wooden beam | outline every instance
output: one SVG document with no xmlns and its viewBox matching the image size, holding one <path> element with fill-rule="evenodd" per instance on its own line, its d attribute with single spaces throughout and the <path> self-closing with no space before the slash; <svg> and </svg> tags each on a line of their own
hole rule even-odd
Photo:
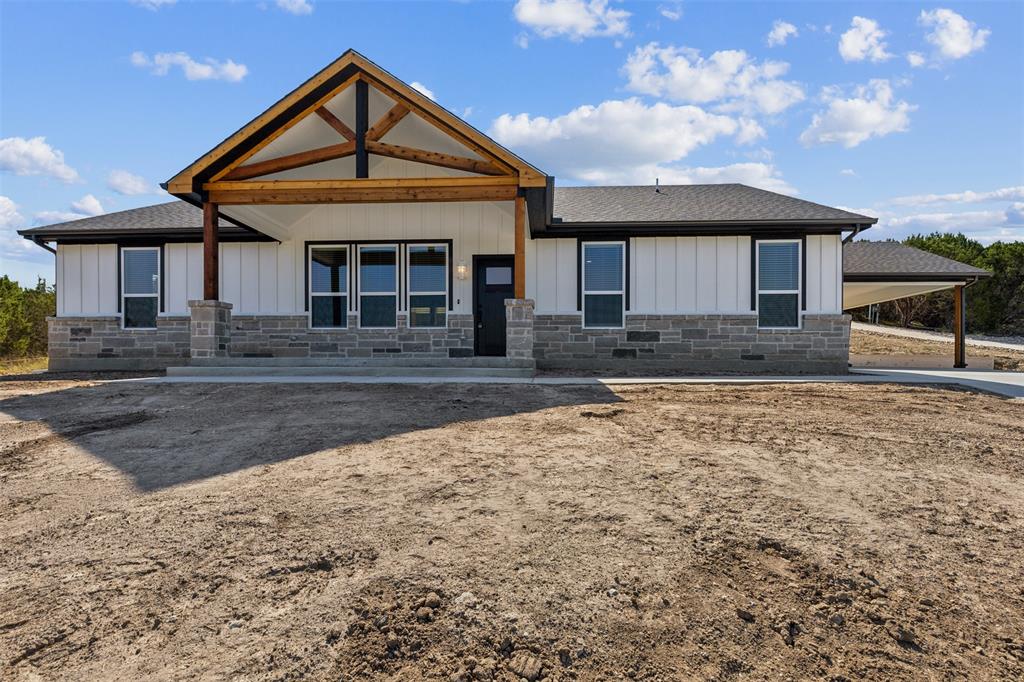
<svg viewBox="0 0 1024 682">
<path fill-rule="evenodd" d="M 957 285 L 954 290 L 954 368 L 967 368 L 965 347 L 966 307 L 964 285 Z"/>
<path fill-rule="evenodd" d="M 310 180 L 274 180 L 220 181 L 203 184 L 204 191 L 297 190 L 329 190 L 333 189 L 354 190 L 379 189 L 481 188 L 516 188 L 517 180 L 513 175 L 501 177 L 456 177 L 410 178 L 340 179 Z"/>
<path fill-rule="evenodd" d="M 340 134 L 348 141 L 353 141 L 357 138 L 355 132 L 325 107 L 321 106 L 315 110 L 316 114 Z"/>
<path fill-rule="evenodd" d="M 496 154 L 475 141 L 469 134 L 469 126 L 462 122 L 462 127 L 450 126 L 439 118 L 428 109 L 414 101 L 399 90 L 399 81 L 393 86 L 367 72 L 362 77 L 394 100 L 405 104 L 416 111 L 422 119 L 446 135 L 455 139 L 481 156 L 490 159 L 494 164 L 510 173 L 516 172 L 515 168 Z M 415 96 L 426 98 L 414 90 Z"/>
<path fill-rule="evenodd" d="M 219 253 L 218 234 L 219 213 L 217 204 L 206 200 L 203 204 L 203 293 L 204 300 L 219 300 L 219 272 L 218 257 Z"/>
<path fill-rule="evenodd" d="M 383 136 L 398 124 L 410 111 L 408 107 L 400 102 L 393 106 L 390 110 L 367 131 L 366 138 L 367 142 L 380 140 Z"/>
<path fill-rule="evenodd" d="M 507 201 L 516 198 L 517 188 L 508 186 L 489 187 L 429 187 L 407 188 L 321 189 L 214 190 L 209 192 L 210 199 L 224 205 L 276 204 L 385 203 L 489 201 Z"/>
<path fill-rule="evenodd" d="M 524 197 L 516 196 L 515 203 L 514 248 L 514 294 L 516 299 L 526 299 L 526 259 L 525 255 L 526 243 L 526 205 Z"/>
<path fill-rule="evenodd" d="M 365 144 L 368 124 L 368 84 L 362 79 L 356 83 L 355 97 L 356 115 L 356 138 L 355 142 L 356 168 L 355 174 L 357 178 L 368 178 L 368 157 Z"/>
<path fill-rule="evenodd" d="M 239 167 L 227 175 L 224 179 L 230 181 L 243 180 L 301 167 L 322 162 L 350 156 L 356 153 L 356 145 L 354 141 L 347 142 L 288 155 Z"/>
<path fill-rule="evenodd" d="M 503 170 L 493 165 L 489 161 L 458 156 L 369 140 L 366 143 L 368 153 L 432 165 L 488 175 L 498 176 L 507 174 Z"/>
<path fill-rule="evenodd" d="M 274 131 L 259 143 L 214 175 L 211 180 L 215 181 L 226 177 L 235 169 L 239 167 L 310 113 L 323 106 L 332 99 L 360 80 L 361 74 L 357 73 L 347 79 L 337 88 L 325 94 L 293 118 Z M 201 166 L 205 167 L 219 155 L 218 151 L 241 133 L 247 131 L 259 122 L 261 126 L 271 113 L 276 111 L 284 101 L 291 101 L 301 89 L 307 86 L 308 82 L 269 109 L 233 136 L 174 178 L 168 188 L 171 193 L 175 192 L 174 186 L 176 181 L 191 169 Z M 256 132 L 259 128 L 255 128 L 250 132 L 245 132 L 246 137 Z M 191 176 L 186 182 L 191 186 Z M 207 161 L 205 160 L 212 155 L 215 155 Z"/>
</svg>

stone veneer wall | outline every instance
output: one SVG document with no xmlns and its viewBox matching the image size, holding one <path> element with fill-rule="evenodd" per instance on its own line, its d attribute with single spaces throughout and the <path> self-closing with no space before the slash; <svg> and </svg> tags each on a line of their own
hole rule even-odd
<svg viewBox="0 0 1024 682">
<path fill-rule="evenodd" d="M 96 369 L 139 370 L 161 369 L 170 365 L 188 365 L 190 354 L 190 318 L 186 316 L 158 317 L 156 330 L 140 330 L 122 329 L 120 316 L 98 316 L 94 317 L 47 317 L 49 345 L 49 370 L 83 370 Z"/>
<path fill-rule="evenodd" d="M 399 313 L 397 329 L 359 329 L 357 315 L 349 315 L 347 329 L 309 329 L 307 315 L 232 315 L 230 355 L 234 357 L 330 357 L 353 358 L 385 357 L 392 354 L 428 358 L 469 357 L 474 354 L 473 315 L 448 314 L 447 329 L 410 328 L 407 324 L 407 316 Z"/>
<path fill-rule="evenodd" d="M 627 315 L 625 329 L 583 329 L 581 315 L 550 315 L 536 314 L 534 320 L 534 354 L 539 368 L 651 368 L 705 372 L 847 373 L 849 349 L 850 316 L 808 314 L 803 316 L 803 328 L 799 330 L 758 330 L 756 315 Z"/>
</svg>

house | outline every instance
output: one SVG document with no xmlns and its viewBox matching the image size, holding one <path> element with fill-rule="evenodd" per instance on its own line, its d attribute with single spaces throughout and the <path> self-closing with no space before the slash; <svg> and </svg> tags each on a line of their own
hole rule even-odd
<svg viewBox="0 0 1024 682">
<path fill-rule="evenodd" d="M 843 313 L 843 239 L 875 224 L 874 218 L 742 185 L 566 187 L 356 52 L 349 51 L 164 183 L 175 201 L 20 232 L 57 253 L 57 314 L 50 322 L 50 368 L 64 369 L 283 364 L 312 366 L 398 362 L 522 368 L 635 367 L 706 371 L 845 372 L 851 319 Z"/>
</svg>

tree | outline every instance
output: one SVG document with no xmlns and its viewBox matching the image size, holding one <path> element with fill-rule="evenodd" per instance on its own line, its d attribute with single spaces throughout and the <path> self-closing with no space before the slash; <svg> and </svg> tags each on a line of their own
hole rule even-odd
<svg viewBox="0 0 1024 682">
<path fill-rule="evenodd" d="M 53 287 L 48 287 L 44 279 L 40 279 L 35 288 L 24 288 L 5 275 L 0 277 L 0 357 L 6 358 L 45 355 L 47 350 L 47 328 L 46 317 L 55 315 L 56 299 Z"/>
</svg>

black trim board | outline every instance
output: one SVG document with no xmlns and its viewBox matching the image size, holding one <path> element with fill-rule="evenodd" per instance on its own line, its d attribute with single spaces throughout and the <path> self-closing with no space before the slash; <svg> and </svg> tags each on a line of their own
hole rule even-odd
<svg viewBox="0 0 1024 682">
<path fill-rule="evenodd" d="M 884 283 L 888 282 L 901 283 L 926 282 L 971 282 L 986 277 L 990 277 L 991 273 L 980 274 L 974 273 L 954 274 L 956 273 L 944 273 L 843 273 L 843 282 L 858 283 Z"/>
<path fill-rule="evenodd" d="M 772 238 L 783 233 L 789 238 L 797 238 L 801 235 L 839 235 L 852 228 L 848 225 L 831 225 L 819 223 L 808 225 L 796 223 L 777 223 L 759 224 L 749 223 L 735 224 L 713 223 L 673 224 L 650 223 L 644 224 L 574 225 L 567 228 L 565 224 L 551 226 L 541 231 L 533 230 L 531 222 L 531 237 L 537 239 L 560 238 L 578 238 L 590 241 L 606 241 L 621 240 L 633 237 L 682 236 L 745 236 L 765 238 Z"/>
<path fill-rule="evenodd" d="M 92 233 L 87 235 L 54 238 L 55 243 L 59 245 L 88 244 L 116 244 L 126 246 L 158 246 L 163 244 L 180 243 L 203 243 L 201 235 L 185 235 L 161 236 L 154 234 L 127 234 L 123 233 L 111 234 L 98 234 Z M 221 243 L 243 242 L 280 243 L 276 240 L 263 235 L 249 234 L 236 234 L 229 237 L 221 237 L 217 240 Z"/>
</svg>

